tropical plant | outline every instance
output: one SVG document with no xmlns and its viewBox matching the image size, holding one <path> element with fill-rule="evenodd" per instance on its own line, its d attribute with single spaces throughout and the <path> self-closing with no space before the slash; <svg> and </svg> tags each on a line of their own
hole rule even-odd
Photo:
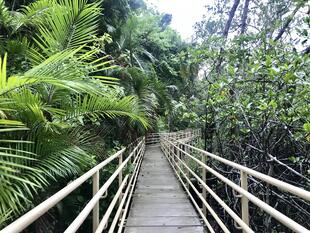
<svg viewBox="0 0 310 233">
<path fill-rule="evenodd" d="M 143 127 L 149 126 L 145 113 L 134 96 L 124 96 L 121 89 L 116 86 L 117 79 L 106 76 L 107 70 L 116 68 L 101 49 L 105 40 L 97 37 L 98 17 L 100 13 L 99 2 L 89 3 L 83 0 L 65 1 L 37 1 L 28 6 L 23 8 L 20 17 L 15 19 L 23 22 L 24 27 L 34 27 L 36 35 L 29 40 L 27 51 L 29 63 L 27 70 L 19 70 L 18 74 L 14 74 L 14 69 L 9 69 L 9 76 L 7 72 L 7 55 L 0 59 L 0 150 L 0 198 L 1 202 L 0 213 L 1 225 L 31 207 L 34 196 L 48 190 L 55 180 L 62 178 L 69 179 L 96 163 L 96 154 L 91 148 L 98 140 L 96 133 L 90 125 L 100 125 L 105 119 L 118 120 L 129 118 L 133 125 L 139 124 Z M 38 20 L 37 24 L 29 25 L 26 19 L 34 19 Z M 2 13 L 5 8 L 1 1 Z"/>
</svg>

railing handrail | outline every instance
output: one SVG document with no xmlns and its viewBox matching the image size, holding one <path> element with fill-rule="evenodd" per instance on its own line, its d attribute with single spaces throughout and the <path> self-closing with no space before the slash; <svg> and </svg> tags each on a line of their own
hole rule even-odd
<svg viewBox="0 0 310 233">
<path fill-rule="evenodd" d="M 240 171 L 242 171 L 265 182 L 281 189 L 282 190 L 290 193 L 304 199 L 308 201 L 310 201 L 310 192 L 306 190 L 290 184 L 260 172 L 259 172 L 247 167 L 231 161 L 214 154 L 195 147 L 178 140 L 177 143 L 184 145 L 205 155 L 216 160 L 234 168 Z"/>
<path fill-rule="evenodd" d="M 310 192 L 252 169 L 198 148 L 190 144 L 192 140 L 196 139 L 200 134 L 200 130 L 185 130 L 172 133 L 155 133 L 150 135 L 150 142 L 154 143 L 160 142 L 163 151 L 181 183 L 191 199 L 195 207 L 205 223 L 210 232 L 215 232 L 207 218 L 206 211 L 207 209 L 224 232 L 229 233 L 228 229 L 206 200 L 206 194 L 207 192 L 224 208 L 234 221 L 236 228 L 242 229 L 243 233 L 251 233 L 255 232 L 249 227 L 249 211 L 248 202 L 250 201 L 255 205 L 295 232 L 302 233 L 310 233 L 310 231 L 301 225 L 252 194 L 248 190 L 248 175 L 259 179 L 284 191 L 297 196 L 305 200 L 310 201 Z M 93 233 L 101 233 L 107 226 L 108 220 L 118 201 L 120 201 L 108 233 L 113 233 L 117 223 L 119 220 L 118 233 L 122 232 L 139 171 L 142 162 L 146 140 L 143 138 L 137 142 L 135 147 L 123 161 L 123 155 L 126 148 L 122 149 L 94 167 L 21 217 L 0 231 L 0 233 L 15 233 L 20 232 L 48 211 L 91 177 L 93 178 L 93 196 L 91 199 L 66 230 L 65 233 L 75 233 L 92 210 L 93 212 Z M 206 184 L 206 170 L 234 190 L 239 193 L 236 197 L 241 197 L 241 209 L 242 218 L 237 214 Z M 240 186 L 206 164 L 206 158 L 210 158 L 236 169 L 240 172 Z M 118 175 L 119 179 L 118 181 L 119 187 L 103 216 L 99 223 L 99 201 Z M 99 189 L 99 171 L 118 157 L 119 161 L 118 166 L 114 172 L 103 185 Z M 186 162 L 190 159 L 200 166 L 202 170 L 201 178 Z M 135 165 L 131 175 L 127 174 L 123 179 L 123 170 L 130 160 Z M 202 202 L 203 207 L 201 210 L 188 187 L 191 186 L 193 190 Z M 202 187 L 202 193 L 199 192 L 191 180 L 191 174 Z M 201 160 L 192 155 L 190 151 L 195 151 L 201 156 Z"/>
<path fill-rule="evenodd" d="M 99 171 L 107 165 L 117 158 L 121 159 L 126 148 L 123 148 L 102 162 L 97 165 L 81 176 L 73 181 L 49 198 L 38 205 L 0 231 L 0 233 L 16 233 L 20 232 L 26 228 L 40 217 L 46 213 L 58 203 L 62 200 L 72 192 L 83 184 L 87 180 L 97 175 L 97 181 L 99 186 Z M 67 228 L 66 232 L 75 232 L 95 206 L 98 202 L 103 193 L 104 193 L 115 179 L 117 175 L 121 175 L 123 169 L 128 163 L 132 157 L 136 154 L 136 159 L 135 157 L 134 163 L 138 161 L 137 166 L 141 165 L 141 160 L 143 155 L 145 146 L 145 141 L 143 137 L 131 152 L 124 162 L 120 163 L 118 167 L 111 177 L 105 182 L 99 191 L 101 190 L 101 192 L 97 192 L 93 194 L 93 197 L 88 204 L 84 207 L 82 211 L 75 220 L 73 226 L 72 224 Z M 120 176 L 119 185 L 119 189 L 123 189 L 123 181 L 122 176 Z M 99 211 L 99 205 L 98 207 L 98 213 Z M 97 229 L 93 229 L 94 232 Z M 136 172 L 136 166 L 135 169 Z"/>
<path fill-rule="evenodd" d="M 172 138 L 178 139 L 191 140 L 192 135 L 193 136 L 196 137 L 200 135 L 200 130 L 198 129 L 195 130 L 191 129 L 185 129 L 187 130 L 182 130 L 175 132 L 167 132 L 151 133 L 147 135 L 146 140 L 146 144 L 156 144 L 160 142 L 160 138 L 163 136 L 168 136 Z"/>
<path fill-rule="evenodd" d="M 197 209 L 202 218 L 211 232 L 214 232 L 214 230 L 206 218 L 206 211 L 205 206 L 209 210 L 211 214 L 220 226 L 224 232 L 231 232 L 222 223 L 218 216 L 206 201 L 206 190 L 222 206 L 238 225 L 235 225 L 236 228 L 240 229 L 244 232 L 254 232 L 249 227 L 249 212 L 248 201 L 250 201 L 283 224 L 296 232 L 303 233 L 310 233 L 310 231 L 301 225 L 258 198 L 252 194 L 248 192 L 248 179 L 247 175 L 250 175 L 277 187 L 282 190 L 290 193 L 306 200 L 310 201 L 310 192 L 267 175 L 231 161 L 223 158 L 219 156 L 200 149 L 180 140 L 178 135 L 174 134 L 167 134 L 161 136 L 161 146 L 164 153 L 167 157 L 183 186 L 193 201 L 196 208 L 198 206 L 191 194 L 189 190 L 189 184 L 202 202 L 204 211 Z M 206 183 L 205 170 L 212 174 L 227 185 L 240 194 L 241 199 L 242 219 L 218 196 L 216 194 Z M 240 178 L 241 184 L 238 185 L 210 167 L 206 163 L 205 157 L 209 157 L 234 168 L 240 171 Z M 186 163 L 189 158 L 202 168 L 202 178 L 199 177 Z M 195 178 L 202 187 L 202 193 L 199 193 L 190 179 L 190 174 Z M 189 153 L 189 149 L 198 153 L 203 161 L 201 161 Z M 186 179 L 185 183 L 182 179 Z"/>
</svg>

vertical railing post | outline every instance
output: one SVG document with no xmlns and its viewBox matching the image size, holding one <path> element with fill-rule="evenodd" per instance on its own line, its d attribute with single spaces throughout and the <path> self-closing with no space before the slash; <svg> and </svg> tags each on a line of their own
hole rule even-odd
<svg viewBox="0 0 310 233">
<path fill-rule="evenodd" d="M 99 223 L 99 200 L 95 205 L 92 212 L 93 214 L 93 233 L 95 233 L 98 227 Z M 92 188 L 93 194 L 94 197 L 96 194 L 99 190 L 99 169 L 93 176 L 93 186 Z"/>
<path fill-rule="evenodd" d="M 174 147 L 172 149 L 173 154 L 171 155 L 173 156 L 172 159 L 173 166 L 176 170 L 177 168 L 176 164 L 177 160 L 177 157 L 176 159 L 177 155 L 177 149 L 178 148 Z M 177 146 L 177 143 L 176 144 Z"/>
<path fill-rule="evenodd" d="M 120 187 L 123 181 L 123 171 L 120 171 L 119 175 L 118 176 L 119 187 Z M 120 167 L 123 162 L 123 154 L 122 152 L 119 156 L 119 165 Z M 122 197 L 122 193 L 119 198 L 119 203 L 121 203 Z"/>
<path fill-rule="evenodd" d="M 242 219 L 249 227 L 249 200 L 243 194 L 241 197 L 241 205 L 242 215 Z M 246 172 L 240 171 L 241 186 L 244 190 L 248 191 L 248 177 Z M 243 233 L 247 232 L 243 230 Z"/>
<path fill-rule="evenodd" d="M 202 179 L 205 184 L 206 182 L 206 171 L 205 167 L 202 166 Z M 202 195 L 204 200 L 208 199 L 207 198 L 207 194 L 206 189 L 203 185 L 202 187 Z M 205 205 L 203 203 L 202 210 L 205 217 L 207 214 L 207 210 Z M 201 152 L 202 159 L 202 163 L 205 164 L 206 164 L 206 156 L 202 153 Z"/>
<path fill-rule="evenodd" d="M 133 163 L 136 157 L 137 155 L 138 157 L 138 152 L 139 148 L 138 147 L 136 151 L 134 147 L 132 154 L 133 152 L 133 155 L 130 160 L 130 161 L 134 167 L 135 165 Z"/>
<path fill-rule="evenodd" d="M 175 146 L 171 145 L 170 154 L 170 163 L 171 161 L 173 168 L 174 166 L 174 162 L 173 164 L 174 158 L 174 147 Z"/>
<path fill-rule="evenodd" d="M 180 145 L 178 142 L 176 149 L 177 149 L 176 153 L 177 151 L 176 156 L 177 154 L 177 163 L 181 169 L 181 156 Z M 177 170 L 179 175 L 181 174 L 181 170 L 180 172 L 178 168 Z"/>
<path fill-rule="evenodd" d="M 184 155 L 184 160 L 185 164 L 189 167 L 189 163 L 188 163 L 189 161 L 189 157 L 186 155 Z M 185 171 L 185 173 L 188 178 L 189 181 L 190 179 L 190 174 L 189 170 L 185 168 L 186 173 Z M 183 147 L 185 152 L 188 153 L 189 153 L 188 147 L 184 144 Z M 190 186 L 188 180 L 186 184 L 187 188 L 188 190 Z"/>
</svg>

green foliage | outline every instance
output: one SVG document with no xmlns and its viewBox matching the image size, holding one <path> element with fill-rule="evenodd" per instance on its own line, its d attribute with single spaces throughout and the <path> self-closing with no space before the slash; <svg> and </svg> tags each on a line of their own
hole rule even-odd
<svg viewBox="0 0 310 233">
<path fill-rule="evenodd" d="M 86 79 L 61 79 L 36 76 L 47 74 L 50 69 L 49 62 L 45 62 L 44 66 L 40 65 L 27 72 L 25 76 L 18 76 L 6 77 L 6 56 L 1 64 L 0 77 L 1 83 L 0 87 L 1 111 L 2 118 L 7 118 L 13 120 L 2 120 L 1 138 L 9 138 L 1 141 L 2 146 L 1 161 L 2 172 L 1 177 L 1 211 L 1 216 L 7 216 L 7 213 L 20 213 L 28 207 L 34 194 L 46 187 L 52 179 L 59 177 L 69 177 L 77 174 L 94 163 L 92 155 L 83 149 L 86 138 L 74 128 L 85 125 L 85 120 L 90 119 L 94 123 L 105 117 L 114 118 L 122 116 L 128 117 L 134 121 L 139 122 L 146 128 L 148 124 L 143 112 L 139 111 L 139 106 L 133 97 L 119 97 L 112 91 L 109 95 L 100 95 L 100 86 L 105 87 L 100 81 L 96 87 Z M 49 102 L 45 101 L 43 97 L 50 89 L 54 92 L 49 93 Z M 62 98 L 71 98 L 70 104 L 64 102 Z M 26 134 L 12 133 L 27 130 Z M 17 124 L 21 120 L 28 128 L 22 127 L 24 124 Z M 83 93 L 89 93 L 86 95 L 80 96 Z M 76 74 L 76 78 L 80 77 Z"/>
<path fill-rule="evenodd" d="M 159 131 L 173 131 L 189 128 L 205 128 L 205 147 L 226 157 L 292 183 L 297 182 L 303 187 L 309 186 L 309 143 L 310 139 L 309 84 L 309 16 L 300 10 L 308 6 L 306 1 L 251 1 L 248 10 L 242 0 L 232 19 L 227 38 L 223 33 L 232 1 L 215 1 L 214 5 L 206 7 L 206 17 L 196 25 L 196 37 L 194 43 L 185 43 L 176 32 L 169 27 L 171 15 L 158 13 L 151 9 L 141 0 L 107 0 L 103 1 L 83 0 L 22 0 L 8 1 L 0 0 L 0 204 L 0 224 L 5 225 L 37 203 L 36 199 L 44 199 L 86 170 L 126 143 L 130 143 L 148 130 Z M 59 206 L 59 210 L 50 211 L 51 215 L 62 215 L 65 225 L 91 195 L 88 189 L 81 188 Z M 43 218 L 39 231 L 44 232 L 64 231 L 58 222 Z M 271 232 L 267 218 L 252 218 L 256 232 Z M 305 204 L 294 198 L 297 204 L 290 204 L 293 210 L 283 209 L 289 215 Z M 250 187 L 257 195 L 267 192 L 254 183 Z M 300 181 L 288 170 L 287 166 L 300 173 Z M 103 172 L 101 179 L 105 179 L 112 171 L 113 166 Z M 298 221 L 304 221 L 310 215 L 307 211 L 304 216 L 298 216 Z M 278 164 L 269 155 L 276 157 L 283 164 Z M 222 171 L 227 168 L 210 163 Z M 228 204 L 233 208 L 238 208 L 235 202 Z M 222 192 L 223 186 L 217 184 L 216 188 Z M 286 231 L 276 226 L 273 231 Z M 89 232 L 88 225 L 81 230 Z M 268 201 L 275 205 L 272 196 Z M 286 203 L 290 197 L 285 195 Z M 227 171 L 228 177 L 233 172 Z"/>
<path fill-rule="evenodd" d="M 99 3 L 97 2 L 89 4 L 84 0 L 76 0 L 72 1 L 66 0 L 62 0 L 59 5 L 55 3 L 48 3 L 53 9 L 50 13 L 45 16 L 44 22 L 38 25 L 38 37 L 35 38 L 36 46 L 40 48 L 41 55 L 48 57 L 58 52 L 69 49 L 76 49 L 87 44 L 92 42 L 96 39 L 96 35 L 98 28 L 98 20 L 100 13 Z"/>
<path fill-rule="evenodd" d="M 25 66 L 15 66 L 14 62 L 7 59 L 7 54 L 0 58 L 0 170 L 0 217 L 2 226 L 31 207 L 35 197 L 51 190 L 54 181 L 61 179 L 71 179 L 96 163 L 98 158 L 93 145 L 100 142 L 96 134 L 94 126 L 98 127 L 106 121 L 124 121 L 143 128 L 149 127 L 147 116 L 136 97 L 124 95 L 120 88 L 116 86 L 117 79 L 108 76 L 109 70 L 116 69 L 107 55 L 102 55 L 102 49 L 109 37 L 105 34 L 101 37 L 97 37 L 98 27 L 98 17 L 101 11 L 99 2 L 89 3 L 83 0 L 74 1 L 37 1 L 25 7 L 19 12 L 8 12 L 1 0 L 1 16 L 8 18 L 5 27 L 14 29 L 14 33 L 22 35 L 12 39 L 7 38 L 2 49 L 12 51 L 14 43 L 22 43 L 24 39 L 22 29 L 33 27 L 36 34 L 25 43 L 25 50 L 20 50 L 29 55 L 21 58 L 32 62 Z M 8 24 L 14 14 L 15 18 L 13 24 Z"/>
<path fill-rule="evenodd" d="M 1 26 L 5 26 L 9 24 L 11 20 L 11 17 L 8 9 L 5 5 L 5 4 L 4 0 L 0 0 L 0 20 Z"/>
<path fill-rule="evenodd" d="M 213 6 L 207 6 L 205 18 L 196 25 L 197 46 L 191 49 L 190 61 L 200 64 L 201 80 L 196 80 L 192 86 L 193 91 L 180 98 L 179 104 L 175 104 L 177 113 L 171 121 L 177 129 L 196 123 L 205 131 L 205 148 L 222 156 L 303 188 L 309 190 L 309 143 L 310 139 L 309 118 L 309 42 L 305 30 L 309 32 L 308 15 L 304 13 L 309 5 L 304 1 L 270 1 L 261 2 L 249 1 L 249 8 L 245 9 L 245 1 L 241 1 L 231 22 L 227 38 L 223 33 L 224 29 L 228 22 L 227 15 L 234 1 L 217 1 Z M 304 224 L 310 215 L 309 211 L 301 211 L 301 207 L 307 209 L 300 199 L 292 204 L 290 195 L 283 195 L 281 200 L 268 196 L 261 196 L 260 193 L 271 193 L 279 197 L 280 191 L 275 189 L 264 187 L 253 181 L 253 187 L 249 190 L 273 206 L 277 205 L 282 212 L 299 222 Z M 261 217 L 252 219 L 251 226 L 255 232 L 271 232 L 271 226 L 276 226 L 272 229 L 277 232 L 287 230 L 273 222 L 266 214 Z M 211 165 L 220 172 L 225 171 L 230 179 L 236 179 L 224 166 L 212 163 Z M 239 211 L 234 200 L 227 200 L 231 207 Z M 196 104 L 192 101 L 186 100 L 193 97 L 198 100 Z M 280 207 L 289 204 L 291 209 Z M 223 188 L 216 187 L 221 192 L 225 192 Z M 296 171 L 301 176 L 297 176 L 292 170 Z M 245 26 L 242 31 L 243 21 Z"/>
<path fill-rule="evenodd" d="M 101 160 L 123 143 L 129 143 L 149 129 L 156 130 L 156 118 L 162 116 L 163 121 L 172 109 L 171 101 L 175 90 L 173 86 L 177 79 L 179 86 L 186 81 L 186 77 L 179 78 L 180 60 L 178 53 L 186 47 L 178 34 L 168 27 L 172 17 L 146 10 L 144 1 L 121 1 L 52 0 L 25 1 L 23 7 L 21 1 L 7 2 L 1 0 L 0 5 L 1 28 L 0 65 L 0 191 L 0 226 L 5 225 L 32 207 L 38 198 L 44 199 L 56 191 L 72 179 Z M 76 206 L 77 212 L 83 205 L 89 192 L 81 189 L 59 206 Z M 62 226 L 43 217 L 40 231 L 49 232 L 62 231 Z M 50 212 L 51 215 L 57 214 L 64 215 L 64 224 L 71 218 L 72 212 L 60 210 Z M 108 175 L 107 170 L 102 176 Z M 55 181 L 61 181 L 59 185 Z"/>
<path fill-rule="evenodd" d="M 304 130 L 308 133 L 310 133 L 310 123 L 305 123 L 303 126 Z"/>
<path fill-rule="evenodd" d="M 102 117 L 115 118 L 121 116 L 125 116 L 129 117 L 133 121 L 140 122 L 146 129 L 149 125 L 144 115 L 144 111 L 141 110 L 139 104 L 137 100 L 134 96 L 127 96 L 120 99 L 113 93 L 112 95 L 98 96 L 94 96 L 84 95 L 83 97 L 79 96 L 76 101 L 76 105 L 72 108 L 67 110 L 65 115 L 63 116 L 62 120 L 66 122 L 70 122 L 75 119 L 80 121 L 80 123 L 84 124 L 86 120 L 90 119 L 91 121 L 95 122 Z"/>
</svg>

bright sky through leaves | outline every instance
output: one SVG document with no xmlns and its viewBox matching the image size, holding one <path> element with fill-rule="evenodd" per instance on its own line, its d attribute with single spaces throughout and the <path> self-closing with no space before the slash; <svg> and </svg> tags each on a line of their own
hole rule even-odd
<svg viewBox="0 0 310 233">
<path fill-rule="evenodd" d="M 205 5 L 209 5 L 213 3 L 213 0 L 189 0 L 191 1 L 185 0 L 147 0 L 147 2 L 155 8 L 164 13 L 168 13 L 172 14 L 173 19 L 172 20 L 171 26 L 180 33 L 183 39 L 190 39 L 194 32 L 193 27 L 195 23 L 201 19 L 203 14 L 206 12 Z"/>
</svg>

